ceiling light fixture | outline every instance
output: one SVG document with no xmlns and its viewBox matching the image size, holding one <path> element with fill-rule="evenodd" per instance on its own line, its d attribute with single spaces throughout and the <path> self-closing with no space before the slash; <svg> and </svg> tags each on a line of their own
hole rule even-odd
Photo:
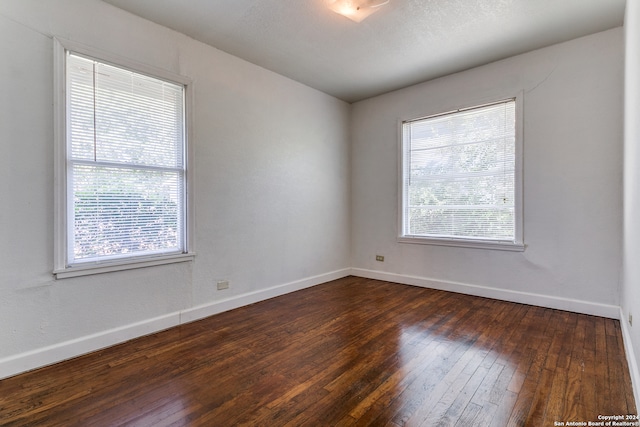
<svg viewBox="0 0 640 427">
<path fill-rule="evenodd" d="M 329 9 L 356 22 L 360 22 L 370 15 L 379 10 L 381 6 L 388 4 L 390 0 L 329 0 Z"/>
</svg>

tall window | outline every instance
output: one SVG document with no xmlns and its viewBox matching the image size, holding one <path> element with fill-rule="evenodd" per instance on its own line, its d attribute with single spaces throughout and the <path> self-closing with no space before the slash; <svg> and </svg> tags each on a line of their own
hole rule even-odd
<svg viewBox="0 0 640 427">
<path fill-rule="evenodd" d="M 508 100 L 403 122 L 402 127 L 402 172 L 401 241 L 496 248 L 522 250 L 522 234 L 520 200 L 519 158 L 520 154 L 516 121 L 516 99 Z"/>
<path fill-rule="evenodd" d="M 185 85 L 140 73 L 66 50 L 65 55 L 65 105 L 64 180 L 66 193 L 64 199 L 65 222 L 64 263 L 58 270 L 152 259 L 187 253 L 187 195 L 185 104 Z"/>
</svg>

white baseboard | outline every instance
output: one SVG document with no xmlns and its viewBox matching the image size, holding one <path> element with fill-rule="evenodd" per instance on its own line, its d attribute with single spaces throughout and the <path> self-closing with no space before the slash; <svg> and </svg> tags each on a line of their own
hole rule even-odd
<svg viewBox="0 0 640 427">
<path fill-rule="evenodd" d="M 620 321 L 623 342 L 632 384 L 635 402 L 640 402 L 640 372 L 635 355 L 628 326 L 621 307 L 590 302 L 501 289 L 446 281 L 442 281 L 420 277 L 364 269 L 352 268 L 350 273 L 355 276 L 429 288 L 466 294 L 550 308 L 563 310 L 585 314 L 616 319 Z"/>
<path fill-rule="evenodd" d="M 307 278 L 281 285 L 248 293 L 235 297 L 229 299 L 212 302 L 181 311 L 180 316 L 180 323 L 187 323 L 229 310 L 261 301 L 282 295 L 306 288 L 330 281 L 349 276 L 351 272 L 350 267 L 332 272 Z"/>
<path fill-rule="evenodd" d="M 101 332 L 0 359 L 0 379 L 6 378 L 35 369 L 56 363 L 140 337 L 236 308 L 341 278 L 350 275 L 352 269 L 346 268 L 257 291 L 179 311 Z"/>
<path fill-rule="evenodd" d="M 583 301 L 501 289 L 453 282 L 441 281 L 427 278 L 356 268 L 347 268 L 252 292 L 227 299 L 209 303 L 79 338 L 8 357 L 0 360 L 0 379 L 5 378 L 95 351 L 136 338 L 233 309 L 341 278 L 351 275 L 478 296 L 563 310 L 617 319 L 624 319 L 620 307 Z M 624 342 L 636 399 L 639 397 L 640 377 L 626 323 L 621 321 Z"/>
<path fill-rule="evenodd" d="M 629 326 L 625 320 L 625 317 L 621 307 L 620 309 L 620 323 L 622 332 L 624 347 L 630 374 L 633 389 L 634 397 L 636 403 L 640 402 L 640 373 L 632 343 L 629 328 Z"/>
<path fill-rule="evenodd" d="M 620 319 L 620 306 L 602 304 L 579 300 L 502 289 L 427 278 L 358 268 L 351 268 L 351 274 L 355 276 L 429 288 L 489 298 L 550 308 L 616 319 Z"/>
<path fill-rule="evenodd" d="M 69 359 L 107 347 L 138 337 L 146 335 L 175 326 L 179 321 L 179 313 L 173 313 L 154 318 L 71 340 L 8 357 L 0 360 L 0 379 L 2 379 L 45 366 Z"/>
</svg>

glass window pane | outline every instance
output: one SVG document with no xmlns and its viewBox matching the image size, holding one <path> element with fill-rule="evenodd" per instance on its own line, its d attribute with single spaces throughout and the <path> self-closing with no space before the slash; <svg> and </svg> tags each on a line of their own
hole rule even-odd
<svg viewBox="0 0 640 427">
<path fill-rule="evenodd" d="M 405 235 L 493 240 L 515 240 L 515 100 L 510 100 L 490 105 L 408 122 L 404 124 L 404 172 L 403 196 L 404 204 L 403 229 Z"/>
<path fill-rule="evenodd" d="M 67 57 L 68 153 L 67 165 L 68 185 L 73 195 L 69 198 L 68 255 L 69 263 L 185 251 L 185 188 L 186 172 L 184 166 L 184 86 L 151 77 L 70 53 Z"/>
</svg>

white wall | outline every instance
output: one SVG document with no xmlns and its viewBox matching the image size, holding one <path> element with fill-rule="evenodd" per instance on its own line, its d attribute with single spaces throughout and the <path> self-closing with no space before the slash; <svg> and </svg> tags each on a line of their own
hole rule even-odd
<svg viewBox="0 0 640 427">
<path fill-rule="evenodd" d="M 626 56 L 625 61 L 625 113 L 624 136 L 624 234 L 623 257 L 623 276 L 621 291 L 622 323 L 628 358 L 632 367 L 631 371 L 635 389 L 636 399 L 640 397 L 640 376 L 638 370 L 640 351 L 640 283 L 640 0 L 627 0 L 625 23 Z M 633 327 L 627 321 L 630 312 L 635 318 Z"/>
<path fill-rule="evenodd" d="M 354 104 L 352 115 L 352 262 L 357 274 L 446 289 L 617 317 L 619 301 L 618 290 L 621 252 L 622 176 L 623 30 L 618 28 L 507 59 Z M 524 90 L 524 230 L 526 249 L 523 253 L 397 243 L 398 157 L 397 125 L 399 119 L 408 119 L 445 111 L 483 99 L 513 94 Z M 376 253 L 386 257 L 383 263 L 374 261 Z"/>
<path fill-rule="evenodd" d="M 0 0 L 0 8 L 0 159 L 0 352 L 0 377 L 195 317 L 317 283 L 348 273 L 349 261 L 349 105 L 334 98 L 96 0 Z M 196 260 L 192 262 L 54 281 L 53 276 L 53 35 L 190 77 L 194 83 L 194 130 L 195 168 Z M 232 288 L 216 292 L 215 281 L 227 278 Z"/>
</svg>

